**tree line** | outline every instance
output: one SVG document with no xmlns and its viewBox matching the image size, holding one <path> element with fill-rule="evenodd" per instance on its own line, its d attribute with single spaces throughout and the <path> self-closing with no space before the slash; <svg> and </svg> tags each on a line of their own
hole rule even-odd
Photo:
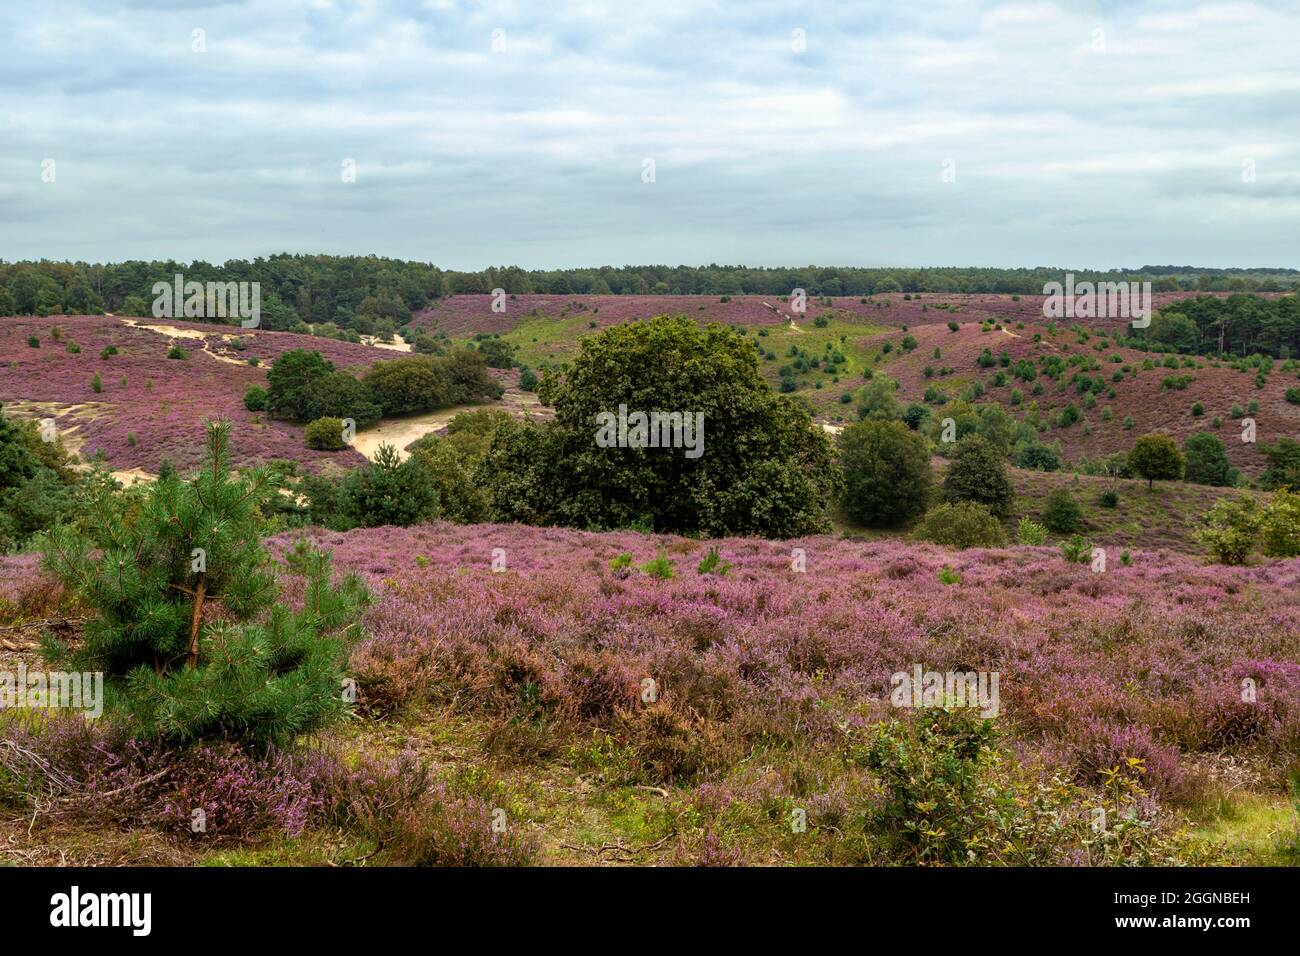
<svg viewBox="0 0 1300 956">
<path fill-rule="evenodd" d="M 439 297 L 501 289 L 510 294 L 609 295 L 787 295 L 796 287 L 819 296 L 861 296 L 891 292 L 1041 294 L 1045 283 L 1060 280 L 1064 268 L 868 268 L 833 266 L 786 267 L 629 265 L 560 270 L 526 270 L 516 266 L 495 266 L 479 271 L 444 270 L 433 264 L 380 257 L 281 254 L 222 263 L 133 260 L 119 263 L 27 261 L 0 264 L 0 315 L 94 314 L 102 311 L 148 316 L 155 282 L 172 282 L 177 273 L 197 282 L 260 282 L 264 328 L 287 330 L 300 323 L 329 324 L 371 335 L 377 322 L 400 328 Z M 1150 281 L 1154 291 L 1275 292 L 1292 290 L 1300 279 L 1300 269 L 1209 269 L 1168 266 L 1145 266 L 1135 270 L 1073 270 L 1077 281 Z"/>
</svg>

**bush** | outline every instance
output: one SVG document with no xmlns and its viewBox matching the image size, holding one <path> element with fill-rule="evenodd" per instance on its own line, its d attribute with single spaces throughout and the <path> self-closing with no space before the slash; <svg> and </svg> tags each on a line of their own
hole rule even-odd
<svg viewBox="0 0 1300 956">
<path fill-rule="evenodd" d="M 972 501 L 962 501 L 954 503 L 944 503 L 928 511 L 917 530 L 917 537 L 937 544 L 956 548 L 985 547 L 998 547 L 1006 544 L 1006 532 L 1002 525 L 986 506 Z"/>
<path fill-rule="evenodd" d="M 344 423 L 341 419 L 333 417 L 323 417 L 308 424 L 304 430 L 304 439 L 306 447 L 317 450 L 340 450 L 348 446 L 343 436 Z"/>
<path fill-rule="evenodd" d="M 538 382 L 538 378 L 535 372 L 530 368 L 525 367 L 520 371 L 519 386 L 522 391 L 531 392 L 535 390 Z"/>
<path fill-rule="evenodd" d="M 848 426 L 839 437 L 840 463 L 843 475 L 843 502 L 849 515 L 854 521 L 873 527 L 888 527 L 909 521 L 924 512 L 931 489 L 930 453 L 927 439 L 901 422 L 868 420 Z"/>
<path fill-rule="evenodd" d="M 188 354 L 183 348 L 178 345 L 172 345 L 169 349 L 166 356 L 168 359 L 179 360 L 184 360 L 188 358 Z"/>
<path fill-rule="evenodd" d="M 287 559 L 291 570 L 305 579 L 304 608 L 296 613 L 280 602 L 273 564 L 261 545 L 262 515 L 277 491 L 276 472 L 249 468 L 233 479 L 226 456 L 228 424 L 209 424 L 207 460 L 191 481 L 162 476 L 129 505 L 104 492 L 89 513 L 85 531 L 64 526 L 53 531 L 44 545 L 45 566 L 98 613 L 86 621 L 83 646 L 74 650 L 51 642 L 44 648 L 47 661 L 60 669 L 104 671 L 106 707 L 141 734 L 182 743 L 202 738 L 227 738 L 261 744 L 289 742 L 344 715 L 341 662 L 346 646 L 360 634 L 356 618 L 367 595 L 356 578 L 334 585 L 329 555 L 300 545 Z M 220 618 L 204 617 L 208 602 L 220 602 Z"/>
<path fill-rule="evenodd" d="M 1059 534 L 1069 534 L 1077 531 L 1082 527 L 1083 515 L 1081 507 L 1066 488 L 1058 488 L 1048 496 L 1044 513 L 1044 523 L 1049 530 Z"/>
<path fill-rule="evenodd" d="M 1015 493 L 1007 476 L 1005 463 L 991 444 L 981 436 L 971 435 L 960 440 L 953 451 L 943 482 L 944 497 L 949 502 L 975 502 L 986 506 L 994 516 L 1003 517 L 1008 514 Z"/>
<path fill-rule="evenodd" d="M 1300 494 L 1283 489 L 1275 492 L 1272 500 L 1263 512 L 1260 526 L 1264 554 L 1271 557 L 1300 557 Z"/>
<path fill-rule="evenodd" d="M 1029 441 L 1020 445 L 1016 453 L 1016 463 L 1018 467 L 1049 472 L 1058 471 L 1062 465 L 1058 448 L 1038 441 Z"/>
<path fill-rule="evenodd" d="M 243 402 L 247 410 L 256 412 L 263 411 L 267 408 L 267 392 L 259 386 L 255 385 L 250 385 L 246 391 L 243 398 Z"/>
<path fill-rule="evenodd" d="M 417 355 L 388 361 L 376 362 L 362 379 L 374 401 L 378 403 L 384 415 L 393 416 L 438 409 L 450 405 L 451 378 L 441 359 L 428 355 Z"/>
<path fill-rule="evenodd" d="M 1112 509 L 1118 506 L 1120 498 L 1118 492 L 1113 489 L 1106 489 L 1099 495 L 1098 502 L 1101 506 Z"/>
<path fill-rule="evenodd" d="M 1018 526 L 1018 539 L 1020 544 L 1030 546 L 1040 546 L 1046 543 L 1048 529 L 1041 524 L 1026 517 L 1021 519 Z"/>
<path fill-rule="evenodd" d="M 40 348 L 40 338 L 34 335 L 28 337 L 27 342 L 28 346 L 32 348 Z"/>
<path fill-rule="evenodd" d="M 96 394 L 102 393 L 102 381 L 100 375 L 97 373 L 92 376 L 91 387 Z"/>
<path fill-rule="evenodd" d="M 1203 527 L 1195 532 L 1196 539 L 1206 548 L 1211 558 L 1218 563 L 1233 565 L 1245 564 L 1255 547 L 1262 520 L 1260 509 L 1254 498 L 1247 496 L 1231 498 L 1221 498 L 1202 519 Z"/>
</svg>

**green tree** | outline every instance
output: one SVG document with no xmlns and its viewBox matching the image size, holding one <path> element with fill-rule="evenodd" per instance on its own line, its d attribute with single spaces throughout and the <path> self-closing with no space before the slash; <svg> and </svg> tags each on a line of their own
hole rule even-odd
<svg viewBox="0 0 1300 956">
<path fill-rule="evenodd" d="M 828 529 L 827 504 L 836 490 L 837 478 L 830 442 L 802 406 L 773 394 L 759 372 L 757 354 L 751 342 L 731 329 L 714 326 L 702 329 L 686 316 L 664 317 L 609 328 L 581 340 L 577 357 L 561 377 L 548 376 L 539 387 L 539 398 L 556 408 L 555 424 L 496 437 L 486 471 L 494 475 L 493 504 L 497 518 L 588 527 L 647 526 L 659 531 L 792 537 Z M 696 430 L 689 448 L 684 427 L 677 447 L 608 447 L 597 442 L 602 413 L 617 417 L 621 405 L 627 413 L 676 412 Z"/>
<path fill-rule="evenodd" d="M 350 473 L 343 481 L 345 515 L 354 527 L 407 526 L 431 519 L 436 515 L 438 503 L 437 491 L 429 475 L 414 458 L 401 461 L 394 446 L 381 443 L 373 461 Z"/>
<path fill-rule="evenodd" d="M 1150 433 L 1139 438 L 1130 452 L 1128 458 L 1130 470 L 1136 475 L 1147 480 L 1151 489 L 1155 480 L 1179 480 L 1184 476 L 1185 460 L 1175 441 L 1171 436 L 1161 433 Z"/>
<path fill-rule="evenodd" d="M 309 420 L 304 411 L 304 394 L 311 383 L 333 371 L 334 364 L 323 358 L 319 352 L 300 349 L 283 352 L 274 359 L 268 372 L 267 410 L 273 417 L 299 421 Z"/>
<path fill-rule="evenodd" d="M 843 502 L 852 520 L 872 527 L 893 526 L 911 520 L 925 511 L 931 488 L 930 450 L 926 439 L 900 422 L 869 419 L 849 426 L 839 436 L 840 463 L 843 475 Z"/>
<path fill-rule="evenodd" d="M 1229 486 L 1234 483 L 1237 473 L 1228 460 L 1224 443 L 1216 436 L 1207 432 L 1201 432 L 1188 437 L 1184 442 L 1183 449 L 1185 460 L 1185 480 L 1194 483 L 1216 486 Z"/>
<path fill-rule="evenodd" d="M 971 435 L 958 442 L 952 454 L 943 482 L 944 497 L 949 502 L 972 501 L 986 506 L 992 514 L 1000 518 L 1009 514 L 1014 494 L 1014 490 L 1007 476 L 1005 462 L 990 443 L 980 436 Z"/>
<path fill-rule="evenodd" d="M 1260 487 L 1266 490 L 1285 488 L 1300 490 L 1300 442 L 1284 436 L 1271 445 L 1261 445 L 1260 450 L 1267 458 L 1269 463 L 1260 476 Z"/>
<path fill-rule="evenodd" d="M 346 372 L 334 371 L 314 379 L 305 386 L 300 394 L 302 420 L 310 422 L 324 417 L 351 418 L 358 429 L 364 428 L 382 418 L 382 408 L 375 402 L 371 391 L 365 384 Z"/>
<path fill-rule="evenodd" d="M 228 423 L 209 424 L 206 461 L 194 478 L 185 482 L 173 474 L 152 483 L 134 507 L 107 496 L 100 500 L 87 532 L 61 525 L 50 534 L 44 546 L 45 564 L 95 612 L 86 622 L 83 646 L 74 650 L 51 643 L 45 651 L 50 662 L 106 673 L 106 705 L 142 734 L 181 742 L 210 737 L 233 737 L 259 744 L 287 742 L 342 715 L 346 708 L 340 693 L 342 653 L 347 642 L 358 635 L 354 618 L 366 594 L 354 577 L 335 588 L 328 556 L 303 547 L 290 556 L 290 568 L 305 577 L 304 606 L 296 613 L 277 601 L 278 587 L 272 563 L 262 547 L 263 511 L 277 491 L 275 472 L 256 467 L 233 479 L 227 462 Z M 218 617 L 204 612 L 215 605 Z"/>
<path fill-rule="evenodd" d="M 859 419 L 901 420 L 903 416 L 903 408 L 894 396 L 898 386 L 894 380 L 886 376 L 876 375 L 855 394 Z"/>
<path fill-rule="evenodd" d="M 375 363 L 365 377 L 364 382 L 386 415 L 399 415 L 442 408 L 450 404 L 451 392 L 451 378 L 443 362 L 438 357 L 419 355 Z"/>
</svg>

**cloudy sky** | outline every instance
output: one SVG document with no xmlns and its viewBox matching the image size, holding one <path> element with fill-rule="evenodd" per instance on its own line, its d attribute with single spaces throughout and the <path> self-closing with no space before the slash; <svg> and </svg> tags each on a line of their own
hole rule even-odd
<svg viewBox="0 0 1300 956">
<path fill-rule="evenodd" d="M 209 3 L 196 0 L 35 1 L 0 5 L 0 258 L 221 260 L 283 251 L 382 254 L 464 269 L 511 263 L 536 268 L 635 263 L 1132 266 L 1148 263 L 1300 267 L 1300 3 L 1290 2 L 898 2 L 619 2 L 404 0 Z"/>
</svg>

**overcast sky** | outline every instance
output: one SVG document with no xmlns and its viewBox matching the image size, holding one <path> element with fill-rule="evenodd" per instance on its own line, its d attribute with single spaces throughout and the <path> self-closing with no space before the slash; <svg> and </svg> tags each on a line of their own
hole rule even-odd
<svg viewBox="0 0 1300 956">
<path fill-rule="evenodd" d="M 995 3 L 894 0 L 887 2 L 456 2 L 452 0 L 261 2 L 102 0 L 80 3 L 35 1 L 0 5 L 0 258 L 225 260 L 278 252 L 376 253 L 469 270 L 500 263 L 536 268 L 635 263 L 1132 266 L 1148 263 L 1300 267 L 1300 3 L 1113 2 Z"/>
</svg>

